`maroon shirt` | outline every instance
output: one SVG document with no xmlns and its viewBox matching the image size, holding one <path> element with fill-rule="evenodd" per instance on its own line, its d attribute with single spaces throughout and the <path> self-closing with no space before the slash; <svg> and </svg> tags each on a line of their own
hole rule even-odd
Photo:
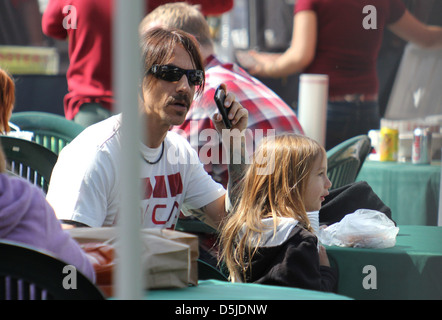
<svg viewBox="0 0 442 320">
<path fill-rule="evenodd" d="M 42 18 L 42 30 L 47 35 L 59 39 L 69 39 L 69 53 L 70 65 L 67 72 L 68 93 L 65 97 L 64 102 L 65 118 L 72 120 L 82 104 L 88 102 L 98 102 L 110 109 L 113 101 L 112 86 L 112 74 L 111 70 L 112 60 L 112 7 L 113 1 L 109 0 L 92 1 L 88 0 L 50 0 Z M 66 22 L 63 26 L 63 21 L 71 23 L 76 12 L 77 23 L 76 30 L 72 27 L 66 28 Z M 76 10 L 71 10 L 63 13 L 63 8 L 69 5 L 74 6 Z"/>
<path fill-rule="evenodd" d="M 65 97 L 64 102 L 65 117 L 70 120 L 74 118 L 83 103 L 92 102 L 99 102 L 106 108 L 111 110 L 113 101 L 112 82 L 112 24 L 113 0 L 50 0 L 42 17 L 42 29 L 46 35 L 59 39 L 69 39 L 69 53 L 70 65 L 67 72 L 68 93 Z M 217 2 L 205 0 L 194 0 L 190 3 L 201 5 L 204 14 L 218 14 L 230 10 L 233 5 L 233 0 Z M 146 0 L 146 12 L 150 11 L 162 4 L 173 1 L 155 0 Z M 77 23 L 76 30 L 72 27 L 66 29 L 66 22 L 71 23 L 76 12 Z M 66 9 L 64 14 L 62 9 L 69 5 L 75 6 L 75 11 Z"/>
<path fill-rule="evenodd" d="M 318 26 L 317 46 L 314 60 L 303 73 L 329 74 L 329 95 L 333 96 L 356 93 L 363 94 L 376 94 L 379 87 L 376 70 L 376 63 L 385 27 L 401 18 L 405 11 L 405 7 L 401 0 L 297 0 L 294 13 L 306 10 L 312 10 L 317 14 Z M 370 14 L 373 10 L 362 12 L 365 6 L 373 6 L 376 10 L 376 29 L 365 29 L 363 23 L 365 17 L 370 24 L 374 21 L 368 21 Z"/>
</svg>

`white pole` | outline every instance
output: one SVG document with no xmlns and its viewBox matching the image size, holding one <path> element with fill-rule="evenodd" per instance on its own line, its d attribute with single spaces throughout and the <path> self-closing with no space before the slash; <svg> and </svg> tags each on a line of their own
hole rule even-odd
<svg viewBox="0 0 442 320">
<path fill-rule="evenodd" d="M 117 250 L 117 259 L 115 279 L 115 295 L 117 299 L 132 300 L 141 299 L 143 292 L 142 283 L 140 229 L 140 193 L 139 156 L 140 126 L 139 122 L 137 90 L 141 73 L 141 66 L 138 36 L 138 26 L 144 11 L 143 2 L 139 0 L 114 0 L 113 69 L 113 81 L 116 100 L 116 110 L 122 112 L 121 147 L 121 174 L 122 178 L 121 185 L 121 204 L 118 224 L 119 238 Z"/>
<path fill-rule="evenodd" d="M 438 221 L 437 226 L 442 227 L 442 169 L 441 171 L 440 187 L 439 202 L 438 219 Z M 441 164 L 441 170 L 442 168 L 442 162 Z M 441 151 L 442 153 L 442 148 Z"/>
<path fill-rule="evenodd" d="M 326 132 L 327 107 L 328 93 L 328 75 L 312 74 L 300 74 L 298 106 L 298 118 L 305 134 L 307 136 L 315 140 L 323 146 L 325 146 Z"/>
</svg>

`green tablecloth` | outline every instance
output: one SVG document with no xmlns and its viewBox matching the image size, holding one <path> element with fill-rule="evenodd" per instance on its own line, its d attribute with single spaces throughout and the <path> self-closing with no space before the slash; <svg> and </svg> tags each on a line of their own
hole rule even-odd
<svg viewBox="0 0 442 320">
<path fill-rule="evenodd" d="M 425 225 L 436 226 L 438 218 L 439 192 L 440 188 L 441 166 L 439 162 L 431 165 L 415 165 L 411 163 L 385 162 L 373 161 L 366 160 L 357 178 L 357 181 L 366 181 L 371 186 L 373 190 L 385 204 L 391 208 L 393 220 L 398 224 L 403 225 Z"/>
<path fill-rule="evenodd" d="M 155 290 L 147 291 L 143 299 L 150 300 L 324 300 L 373 299 L 442 299 L 442 227 L 400 225 L 395 247 L 383 249 L 347 248 L 332 246 L 325 246 L 332 266 L 338 269 L 339 277 L 337 294 L 302 289 L 245 283 L 233 283 L 215 280 L 205 280 L 199 281 L 199 285 L 180 289 Z"/>
<path fill-rule="evenodd" d="M 152 290 L 146 293 L 145 299 L 150 300 L 347 300 L 350 298 L 340 295 L 310 290 L 306 290 L 295 288 L 283 287 L 245 283 L 236 283 L 214 280 L 201 280 L 197 286 L 179 289 L 157 290 Z"/>
<path fill-rule="evenodd" d="M 337 267 L 339 274 L 338 293 L 356 299 L 442 299 L 442 227 L 426 226 L 399 226 L 400 230 L 396 240 L 396 247 L 382 249 L 345 248 L 332 246 L 326 247 L 331 264 Z M 373 266 L 364 271 L 365 266 Z"/>
</svg>

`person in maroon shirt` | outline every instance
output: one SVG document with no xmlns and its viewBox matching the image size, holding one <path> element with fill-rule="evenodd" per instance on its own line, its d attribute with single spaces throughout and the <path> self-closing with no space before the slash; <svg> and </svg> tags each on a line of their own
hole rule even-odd
<svg viewBox="0 0 442 320">
<path fill-rule="evenodd" d="M 281 77 L 300 72 L 306 73 L 327 74 L 329 78 L 329 102 L 327 112 L 327 129 L 326 146 L 327 150 L 341 142 L 356 135 L 365 134 L 371 129 L 379 128 L 380 120 L 377 98 L 378 90 L 378 82 L 376 70 L 376 62 L 385 27 L 403 39 L 424 47 L 442 45 L 442 28 L 423 24 L 407 11 L 401 0 L 296 0 L 292 40 L 291 46 L 282 54 L 272 54 L 249 52 L 254 61 L 250 63 L 238 56 L 242 65 L 252 74 L 271 77 Z"/>
<path fill-rule="evenodd" d="M 66 75 L 68 84 L 68 92 L 64 99 L 64 107 L 65 117 L 86 126 L 105 119 L 111 115 L 113 99 L 111 66 L 112 62 L 112 47 L 111 43 L 112 33 L 112 13 L 113 1 L 109 0 L 94 1 L 82 0 L 71 0 L 67 1 L 50 0 L 42 18 L 42 29 L 45 34 L 54 38 L 69 40 L 69 56 L 70 64 Z"/>
<path fill-rule="evenodd" d="M 112 87 L 112 24 L 113 0 L 92 1 L 88 0 L 49 0 L 47 7 L 42 18 L 42 28 L 44 33 L 51 37 L 59 39 L 69 39 L 69 55 L 70 65 L 67 72 L 68 92 L 64 99 L 64 110 L 66 118 L 87 126 L 105 119 L 112 115 L 114 101 Z M 204 0 L 193 0 L 191 4 L 199 4 L 205 10 L 205 14 L 220 14 L 231 9 L 234 1 L 227 1 L 220 4 Z M 168 1 L 154 1 L 148 0 L 146 4 L 146 13 L 158 6 Z"/>
</svg>

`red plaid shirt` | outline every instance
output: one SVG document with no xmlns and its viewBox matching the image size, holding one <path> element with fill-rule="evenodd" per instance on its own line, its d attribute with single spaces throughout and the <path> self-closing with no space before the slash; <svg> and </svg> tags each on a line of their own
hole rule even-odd
<svg viewBox="0 0 442 320">
<path fill-rule="evenodd" d="M 221 83 L 225 83 L 227 87 L 227 91 L 234 93 L 238 102 L 249 111 L 248 127 L 253 135 L 255 129 L 262 129 L 265 137 L 267 129 L 275 129 L 276 134 L 284 132 L 293 132 L 303 134 L 302 128 L 298 121 L 295 113 L 283 100 L 261 82 L 247 73 L 237 65 L 230 63 L 224 64 L 213 56 L 209 56 L 205 72 L 206 78 L 206 86 L 203 94 L 196 97 L 191 107 L 183 124 L 180 126 L 173 127 L 172 131 L 176 131 L 187 139 L 195 150 L 199 151 L 201 147 L 208 142 L 204 139 L 199 139 L 201 131 L 205 129 L 214 129 L 211 117 L 218 111 L 214 99 L 214 94 L 216 89 Z M 206 163 L 202 161 L 207 172 L 211 175 L 214 180 L 219 182 L 226 186 L 228 180 L 227 165 L 223 164 L 218 164 Z"/>
</svg>

